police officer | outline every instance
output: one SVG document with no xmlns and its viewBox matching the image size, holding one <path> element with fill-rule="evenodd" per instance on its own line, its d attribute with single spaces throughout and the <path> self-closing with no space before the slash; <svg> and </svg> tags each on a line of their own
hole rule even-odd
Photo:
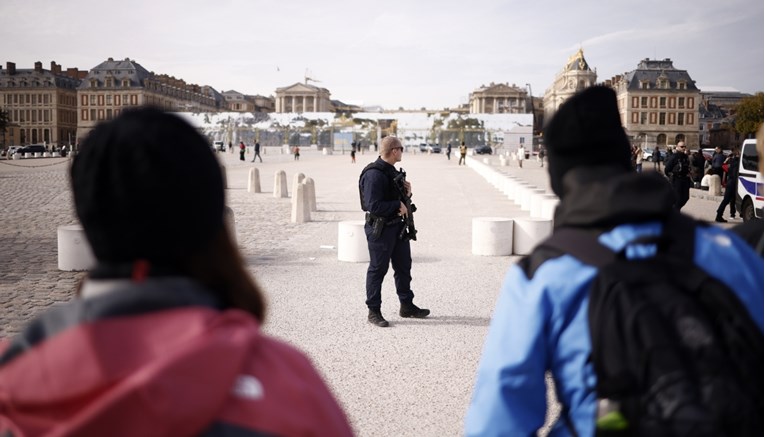
<svg viewBox="0 0 765 437">
<path fill-rule="evenodd" d="M 402 160 L 403 147 L 398 137 L 388 136 L 382 139 L 379 158 L 365 167 L 360 176 L 359 185 L 362 207 L 367 212 L 365 230 L 370 257 L 366 280 L 366 304 L 369 310 L 368 321 L 376 326 L 385 327 L 389 325 L 381 313 L 381 286 L 389 264 L 393 266 L 396 290 L 401 305 L 399 313 L 401 317 L 425 318 L 430 314 L 430 310 L 417 307 L 413 302 L 414 294 L 410 288 L 412 263 L 409 238 L 403 230 L 406 225 L 404 219 L 409 212 L 394 181 L 397 174 L 394 164 Z M 403 185 L 407 196 L 411 197 L 411 185 L 406 180 Z"/>
<path fill-rule="evenodd" d="M 667 160 L 665 164 L 665 173 L 670 180 L 676 197 L 675 207 L 678 211 L 686 204 L 689 199 L 689 191 L 691 186 L 690 171 L 690 161 L 687 155 L 686 147 L 684 141 L 679 141 L 676 147 L 676 151 Z"/>
</svg>

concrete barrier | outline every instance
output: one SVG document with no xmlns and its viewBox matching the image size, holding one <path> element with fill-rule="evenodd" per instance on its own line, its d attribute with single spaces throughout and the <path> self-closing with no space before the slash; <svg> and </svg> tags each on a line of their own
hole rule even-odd
<svg viewBox="0 0 765 437">
<path fill-rule="evenodd" d="M 310 206 L 306 194 L 306 184 L 298 183 L 293 185 L 291 219 L 291 222 L 296 223 L 303 223 L 311 221 L 310 210 Z"/>
<path fill-rule="evenodd" d="M 96 264 L 96 260 L 90 247 L 81 224 L 74 225 L 65 225 L 57 227 L 58 253 L 58 269 L 64 271 L 83 271 L 92 269 Z"/>
<path fill-rule="evenodd" d="M 513 220 L 508 218 L 496 217 L 474 217 L 472 220 L 472 254 L 484 256 L 500 256 L 511 255 L 513 250 Z"/>
<path fill-rule="evenodd" d="M 280 170 L 275 173 L 274 180 L 273 197 L 278 198 L 283 198 L 288 197 L 288 189 L 287 185 L 286 174 L 284 170 Z"/>
<path fill-rule="evenodd" d="M 354 221 L 341 221 L 338 225 L 338 260 L 349 262 L 369 262 L 369 254 L 366 237 L 364 230 L 365 221 L 361 220 Z"/>
<path fill-rule="evenodd" d="M 558 197 L 554 194 L 543 194 L 543 195 L 535 197 L 532 201 L 530 212 L 530 216 L 533 217 L 543 218 L 553 220 L 554 216 L 554 212 L 559 202 Z"/>
<path fill-rule="evenodd" d="M 316 200 L 315 188 L 315 184 L 313 178 L 307 177 L 303 182 L 306 188 L 306 197 L 308 201 L 309 211 L 313 212 L 317 211 Z"/>
<path fill-rule="evenodd" d="M 714 175 L 717 177 L 713 177 L 709 178 L 709 194 L 710 194 L 714 196 L 721 196 L 722 194 L 721 179 L 718 175 Z"/>
<path fill-rule="evenodd" d="M 549 236 L 552 232 L 552 220 L 548 219 L 532 217 L 526 217 L 522 218 L 515 218 L 513 228 L 513 253 L 517 255 L 526 255 L 530 254 L 535 246 L 545 238 Z"/>
<path fill-rule="evenodd" d="M 540 197 L 545 194 L 545 190 L 535 187 L 531 187 L 523 192 L 520 202 L 521 210 L 527 211 L 531 211 L 531 206 L 535 198 Z"/>
<path fill-rule="evenodd" d="M 293 177 L 293 186 L 301 184 L 304 180 L 305 179 L 305 175 L 303 173 L 297 172 Z"/>
<path fill-rule="evenodd" d="M 248 185 L 247 191 L 251 193 L 261 193 L 261 187 L 259 174 L 259 170 L 256 168 L 251 168 L 249 172 Z"/>
</svg>

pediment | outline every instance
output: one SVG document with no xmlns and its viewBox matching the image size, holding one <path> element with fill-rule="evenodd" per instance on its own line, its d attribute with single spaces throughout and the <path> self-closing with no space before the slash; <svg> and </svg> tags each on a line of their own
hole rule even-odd
<svg viewBox="0 0 765 437">
<path fill-rule="evenodd" d="M 314 86 L 301 83 L 298 82 L 292 85 L 285 87 L 279 89 L 280 92 L 289 93 L 316 93 L 320 89 Z"/>
</svg>

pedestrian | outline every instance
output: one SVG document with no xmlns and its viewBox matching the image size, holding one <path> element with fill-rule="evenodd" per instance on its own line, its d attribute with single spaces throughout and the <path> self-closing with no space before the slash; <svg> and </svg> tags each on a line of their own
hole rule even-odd
<svg viewBox="0 0 765 437">
<path fill-rule="evenodd" d="M 526 152 L 524 147 L 522 143 L 518 148 L 517 153 L 517 158 L 519 165 L 520 168 L 524 167 L 523 166 L 523 161 L 525 160 L 526 156 Z"/>
<path fill-rule="evenodd" d="M 716 146 L 713 153 L 711 160 L 711 167 L 714 173 L 720 176 L 722 182 L 725 184 L 725 177 L 723 167 L 725 160 L 725 155 L 722 151 L 721 146 Z"/>
<path fill-rule="evenodd" d="M 370 260 L 366 277 L 366 304 L 368 308 L 368 322 L 379 327 L 386 327 L 390 325 L 381 312 L 381 287 L 389 266 L 393 267 L 396 292 L 400 303 L 399 315 L 403 317 L 424 318 L 430 314 L 430 310 L 417 307 L 413 302 L 414 294 L 411 288 L 411 268 L 412 264 L 410 239 L 404 235 L 406 224 L 404 218 L 409 214 L 415 213 L 407 208 L 403 196 L 412 197 L 411 183 L 404 180 L 397 188 L 395 180 L 401 176 L 394 165 L 402 160 L 403 146 L 399 139 L 393 136 L 387 136 L 382 140 L 380 155 L 377 160 L 365 167 L 359 178 L 359 186 L 362 207 L 366 213 L 365 233 L 367 238 Z"/>
<path fill-rule="evenodd" d="M 464 141 L 462 141 L 460 146 L 459 149 L 460 154 L 460 158 L 458 162 L 458 165 L 466 164 L 465 159 L 466 161 L 467 148 Z"/>
<path fill-rule="evenodd" d="M 589 327 L 590 295 L 598 269 L 566 252 L 538 246 L 531 254 L 513 265 L 504 280 L 479 362 L 475 387 L 465 420 L 465 436 L 536 435 L 545 422 L 547 407 L 556 401 L 549 399 L 548 374 L 561 405 L 560 415 L 549 431 L 550 435 L 592 436 L 606 411 L 598 407 L 617 407 L 600 393 L 602 381 L 591 360 L 595 335 Z M 551 187 L 561 200 L 556 211 L 553 238 L 570 228 L 592 232 L 613 257 L 618 250 L 630 259 L 650 260 L 657 251 L 655 242 L 642 249 L 630 245 L 640 237 L 658 236 L 671 216 L 691 220 L 672 209 L 673 195 L 665 179 L 656 172 L 635 173 L 631 171 L 629 141 L 621 124 L 615 91 L 603 86 L 592 86 L 574 95 L 561 105 L 544 130 Z M 742 240 L 715 226 L 691 225 L 693 254 L 682 260 L 688 267 L 702 270 L 730 288 L 746 313 L 762 335 L 763 283 L 763 262 Z M 614 408 L 606 419 L 613 418 L 627 435 L 659 435 L 638 433 L 634 423 L 619 421 L 620 408 Z M 662 398 L 669 407 L 679 407 L 672 399 Z M 721 258 L 726 260 L 726 269 L 719 268 Z M 650 357 L 631 358 L 642 363 Z M 697 341 L 707 341 L 706 337 L 695 336 Z M 702 435 L 730 435 L 725 433 L 708 433 Z M 667 384 L 674 375 L 665 375 Z"/>
<path fill-rule="evenodd" d="M 351 161 L 352 163 L 356 163 L 356 144 L 354 143 L 352 143 L 351 154 Z"/>
<path fill-rule="evenodd" d="M 635 146 L 635 168 L 637 173 L 641 173 L 642 171 L 643 154 L 643 150 L 638 146 Z"/>
<path fill-rule="evenodd" d="M 675 207 L 678 211 L 689 201 L 691 184 L 690 173 L 690 161 L 688 157 L 686 147 L 684 141 L 680 141 L 675 148 L 675 152 L 670 155 L 667 159 L 664 170 L 672 185 L 676 198 Z"/>
<path fill-rule="evenodd" d="M 546 154 L 546 151 L 544 146 L 540 146 L 539 153 L 538 151 L 538 156 L 540 164 L 540 167 L 544 167 L 545 158 Z"/>
<path fill-rule="evenodd" d="M 703 177 L 704 173 L 704 167 L 706 162 L 701 149 L 698 149 L 692 153 L 689 158 L 690 162 L 690 173 L 692 182 L 694 187 L 698 188 Z"/>
<path fill-rule="evenodd" d="M 723 218 L 726 206 L 730 205 L 730 218 L 735 220 L 736 210 L 736 201 L 735 197 L 737 193 L 738 183 L 739 157 L 739 152 L 737 147 L 734 147 L 731 154 L 726 158 L 725 162 L 728 168 L 724 194 L 723 198 L 717 209 L 715 221 L 721 223 L 725 223 L 728 221 Z"/>
<path fill-rule="evenodd" d="M 239 145 L 240 155 L 240 159 L 241 161 L 245 161 L 245 157 L 246 147 L 244 143 L 240 141 Z"/>
<path fill-rule="evenodd" d="M 229 152 L 233 154 L 233 147 L 232 142 L 229 141 L 228 146 L 228 148 Z"/>
<path fill-rule="evenodd" d="M 100 124 L 87 136 L 70 169 L 74 208 L 98 264 L 84 276 L 72 301 L 52 307 L 34 320 L 0 354 L 0 435 L 107 436 L 190 435 L 353 435 L 346 416 L 308 357 L 296 348 L 265 333 L 261 327 L 266 315 L 265 297 L 244 262 L 224 218 L 225 198 L 222 171 L 205 138 L 182 118 L 148 107 L 123 111 L 117 118 Z"/>
<path fill-rule="evenodd" d="M 452 147 L 450 142 L 447 143 L 446 153 L 447 159 L 450 160 L 450 158 Z"/>
<path fill-rule="evenodd" d="M 300 150 L 299 146 L 295 146 L 293 149 L 294 159 L 295 161 L 299 160 L 300 156 Z"/>
<path fill-rule="evenodd" d="M 251 162 L 255 162 L 255 157 L 256 159 L 257 157 L 262 164 L 262 159 L 260 155 L 260 146 L 259 142 L 256 141 L 254 145 L 254 154 L 253 158 Z"/>
<path fill-rule="evenodd" d="M 654 170 L 661 171 L 661 155 L 660 150 L 658 145 L 656 145 L 653 152 L 651 158 L 654 164 Z"/>
</svg>

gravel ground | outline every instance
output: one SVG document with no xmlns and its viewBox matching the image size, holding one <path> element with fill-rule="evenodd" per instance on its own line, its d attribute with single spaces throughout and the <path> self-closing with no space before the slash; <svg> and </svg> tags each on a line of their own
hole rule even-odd
<svg viewBox="0 0 765 437">
<path fill-rule="evenodd" d="M 471 229 L 472 217 L 493 216 L 514 218 L 527 215 L 468 166 L 457 166 L 458 159 L 447 160 L 444 154 L 406 154 L 401 164 L 413 186 L 418 240 L 412 243 L 414 302 L 433 311 L 425 320 L 400 319 L 391 271 L 383 284 L 383 314 L 392 324 L 386 330 L 367 324 L 364 287 L 366 264 L 337 261 L 338 222 L 364 218 L 359 206 L 357 183 L 362 167 L 376 158 L 374 152 L 358 153 L 353 165 L 348 154 L 326 155 L 304 148 L 299 162 L 275 149 L 268 149 L 262 164 L 238 161 L 238 154 L 222 153 L 218 155 L 227 172 L 227 202 L 234 212 L 237 240 L 248 267 L 267 294 L 270 308 L 264 330 L 304 350 L 312 359 L 347 412 L 357 435 L 461 436 L 463 419 L 471 394 L 475 370 L 500 286 L 508 267 L 518 260 L 515 256 L 483 257 L 471 255 Z M 57 226 L 76 223 L 67 180 L 68 158 L 49 158 L 0 162 L 0 315 L 0 337 L 18 333 L 24 323 L 51 305 L 69 299 L 84 274 L 57 270 Z M 290 199 L 273 197 L 274 173 L 284 169 L 290 189 L 294 175 L 301 172 L 315 181 L 318 210 L 305 224 L 290 223 Z M 502 168 L 496 155 L 489 160 L 498 170 L 518 176 L 539 187 L 548 188 L 547 170 L 528 160 L 521 170 L 514 161 Z M 711 220 L 720 198 L 706 198 L 695 192 L 684 211 L 698 218 Z M 262 193 L 247 193 L 247 179 L 251 168 L 259 169 Z M 557 406 L 550 400 L 553 415 Z"/>
</svg>

